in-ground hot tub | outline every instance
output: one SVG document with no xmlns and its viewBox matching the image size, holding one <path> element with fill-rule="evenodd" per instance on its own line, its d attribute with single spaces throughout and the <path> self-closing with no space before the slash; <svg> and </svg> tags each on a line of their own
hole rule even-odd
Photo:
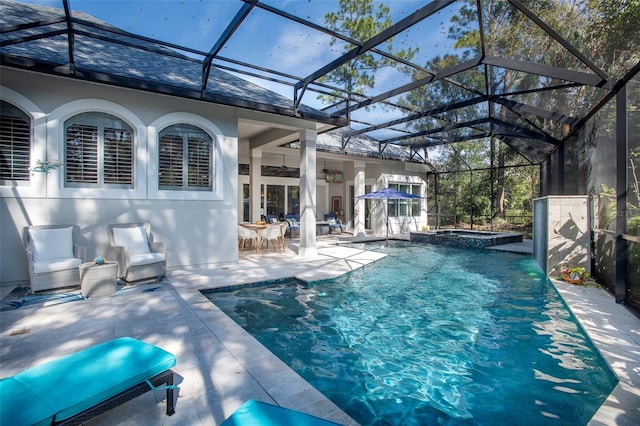
<svg viewBox="0 0 640 426">
<path fill-rule="evenodd" d="M 463 248 L 484 249 L 488 247 L 505 244 L 521 242 L 523 238 L 522 234 L 484 231 L 480 231 L 459 229 L 446 229 L 442 230 L 415 232 L 410 232 L 410 241 L 414 242 L 453 246 Z"/>
</svg>

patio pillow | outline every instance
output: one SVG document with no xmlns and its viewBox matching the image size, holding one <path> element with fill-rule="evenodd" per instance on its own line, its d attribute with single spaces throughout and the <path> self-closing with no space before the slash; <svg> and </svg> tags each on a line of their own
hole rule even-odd
<svg viewBox="0 0 640 426">
<path fill-rule="evenodd" d="M 29 234 L 34 261 L 44 261 L 56 259 L 73 258 L 73 244 L 72 227 L 66 227 L 62 228 L 45 229 L 37 228 L 33 228 L 29 229 Z"/>
<path fill-rule="evenodd" d="M 136 227 L 127 227 L 123 228 L 113 227 L 113 237 L 116 246 L 123 246 L 127 248 L 129 256 L 130 255 L 150 253 L 145 226 L 138 226 Z"/>
</svg>

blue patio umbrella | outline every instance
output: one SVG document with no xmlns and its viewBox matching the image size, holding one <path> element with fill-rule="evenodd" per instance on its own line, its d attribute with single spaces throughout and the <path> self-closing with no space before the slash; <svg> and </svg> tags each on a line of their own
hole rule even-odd
<svg viewBox="0 0 640 426">
<path fill-rule="evenodd" d="M 417 195 L 404 192 L 390 188 L 384 188 L 384 189 L 377 191 L 365 194 L 355 198 L 364 199 L 388 200 L 391 199 L 422 199 L 425 198 Z M 389 230 L 388 219 L 388 214 L 387 212 L 386 223 L 386 245 L 388 245 L 388 234 Z"/>
</svg>

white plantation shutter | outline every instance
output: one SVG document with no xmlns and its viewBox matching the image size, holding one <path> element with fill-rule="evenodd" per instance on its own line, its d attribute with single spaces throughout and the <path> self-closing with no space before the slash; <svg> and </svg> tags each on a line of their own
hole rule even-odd
<svg viewBox="0 0 640 426">
<path fill-rule="evenodd" d="M 127 131 L 110 128 L 104 128 L 104 182 L 114 184 L 131 184 L 133 175 L 133 145 L 132 134 Z"/>
<path fill-rule="evenodd" d="M 66 183 L 98 183 L 98 130 L 97 126 L 72 125 L 67 128 L 66 135 L 66 151 L 65 155 L 66 159 L 65 163 L 66 179 Z"/>
<path fill-rule="evenodd" d="M 159 184 L 161 188 L 167 189 L 171 187 L 182 188 L 183 164 L 183 146 L 182 137 L 178 135 L 161 135 L 160 140 L 159 171 Z"/>
<path fill-rule="evenodd" d="M 18 183 L 15 181 L 23 181 L 28 182 L 30 179 L 30 151 L 31 143 L 30 118 L 23 112 L 2 100 L 0 119 L 0 184 Z"/>
<path fill-rule="evenodd" d="M 159 190 L 209 190 L 213 189 L 212 178 L 213 151 L 212 147 L 213 139 L 203 130 L 195 126 L 187 124 L 171 125 L 159 133 Z"/>
<path fill-rule="evenodd" d="M 188 186 L 209 189 L 211 186 L 210 176 L 211 160 L 211 144 L 209 140 L 200 138 L 189 138 L 188 143 L 188 155 L 189 159 L 188 166 Z"/>
<path fill-rule="evenodd" d="M 123 121 L 107 113 L 80 113 L 65 122 L 65 165 L 66 187 L 129 188 L 133 188 L 133 133 L 130 127 Z"/>
</svg>

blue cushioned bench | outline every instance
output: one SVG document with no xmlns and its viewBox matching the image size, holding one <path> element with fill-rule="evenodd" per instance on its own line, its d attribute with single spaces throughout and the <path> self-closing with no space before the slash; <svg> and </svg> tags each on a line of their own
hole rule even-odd
<svg viewBox="0 0 640 426">
<path fill-rule="evenodd" d="M 0 380 L 0 425 L 21 425 L 80 424 L 110 409 L 165 383 L 167 402 L 166 414 L 171 415 L 175 413 L 173 374 L 170 368 L 176 365 L 175 356 L 157 347 L 129 337 L 122 337 L 69 355 L 23 371 L 11 377 Z"/>
<path fill-rule="evenodd" d="M 331 422 L 314 416 L 297 411 L 253 400 L 249 400 L 242 405 L 228 418 L 220 426 L 341 426 L 337 423 Z"/>
</svg>

